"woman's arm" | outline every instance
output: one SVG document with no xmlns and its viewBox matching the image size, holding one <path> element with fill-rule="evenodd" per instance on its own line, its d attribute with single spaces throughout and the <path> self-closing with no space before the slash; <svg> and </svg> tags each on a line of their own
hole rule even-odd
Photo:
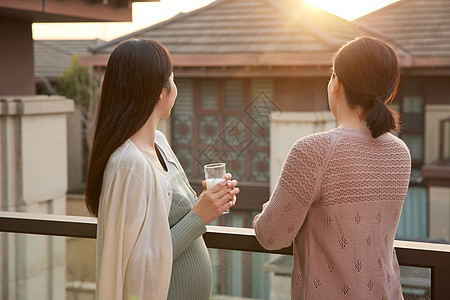
<svg viewBox="0 0 450 300">
<path fill-rule="evenodd" d="M 182 218 L 182 219 L 171 228 L 172 243 L 173 255 L 173 261 L 190 246 L 191 246 L 194 241 L 206 232 L 206 226 L 198 215 L 192 211 L 191 211 Z"/>
<path fill-rule="evenodd" d="M 292 147 L 283 167 L 282 171 L 272 195 L 269 201 L 263 205 L 262 213 L 256 216 L 253 223 L 256 236 L 261 245 L 267 249 L 279 249 L 290 246 L 298 233 L 306 217 L 310 206 L 316 197 L 317 181 L 319 170 L 318 162 L 319 158 L 315 156 L 315 151 L 306 141 L 301 140 Z"/>
<path fill-rule="evenodd" d="M 229 206 L 234 205 L 234 202 L 229 201 L 234 197 L 232 195 L 239 193 L 239 188 L 236 187 L 237 181 L 230 181 L 231 175 L 227 174 L 226 180 L 222 183 L 218 184 L 209 191 L 204 191 L 198 198 L 192 211 L 187 214 L 176 224 L 171 228 L 173 255 L 173 259 L 174 259 L 189 247 L 195 240 L 206 232 L 205 224 L 208 224 L 222 214 Z"/>
</svg>

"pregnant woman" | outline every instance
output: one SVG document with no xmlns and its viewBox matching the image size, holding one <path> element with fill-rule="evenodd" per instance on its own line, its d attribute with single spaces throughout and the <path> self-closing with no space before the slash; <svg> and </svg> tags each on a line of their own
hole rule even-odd
<svg viewBox="0 0 450 300">
<path fill-rule="evenodd" d="M 92 215 L 98 217 L 97 238 L 97 278 L 96 299 L 107 300 L 129 299 L 133 300 L 170 299 L 205 300 L 210 298 L 212 287 L 211 263 L 202 235 L 206 230 L 205 226 L 235 204 L 231 199 L 240 191 L 230 174 L 225 175 L 225 180 L 198 196 L 191 187 L 181 166 L 164 135 L 156 129 L 158 121 L 169 116 L 177 95 L 177 89 L 174 82 L 172 60 L 167 50 L 158 41 L 143 39 L 131 39 L 120 43 L 111 54 L 106 69 L 98 111 L 93 142 L 86 180 L 86 204 Z"/>
</svg>

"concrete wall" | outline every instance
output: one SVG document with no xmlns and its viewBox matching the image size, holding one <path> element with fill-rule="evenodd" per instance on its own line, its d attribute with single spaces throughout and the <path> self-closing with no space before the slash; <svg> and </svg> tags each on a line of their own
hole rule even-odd
<svg viewBox="0 0 450 300">
<path fill-rule="evenodd" d="M 73 111 L 73 102 L 62 97 L 32 96 L 0 97 L 0 137 L 1 143 L 0 164 L 2 172 L 0 178 L 1 210 L 32 213 L 65 214 L 67 185 L 67 140 L 66 113 Z M 0 275 L 0 298 L 6 300 L 23 300 L 34 299 L 41 300 L 65 299 L 65 238 L 31 235 L 3 233 L 0 239 L 0 264 L 4 268 Z"/>
<path fill-rule="evenodd" d="M 433 186 L 429 188 L 429 216 L 430 220 L 429 224 L 430 238 L 432 239 L 450 241 L 450 188 L 446 187 L 435 187 Z"/>
<path fill-rule="evenodd" d="M 450 105 L 425 105 L 425 115 L 424 150 L 425 151 L 424 162 L 425 164 L 429 164 L 433 163 L 437 161 L 439 156 L 439 144 L 440 140 L 439 131 L 439 125 L 441 120 L 445 119 L 450 118 Z"/>
<path fill-rule="evenodd" d="M 336 124 L 334 117 L 330 111 L 319 111 L 315 112 L 272 112 L 271 117 L 270 156 L 270 189 L 272 191 L 277 181 L 286 158 L 290 149 L 298 139 L 310 134 L 325 131 L 334 128 Z"/>
<path fill-rule="evenodd" d="M 429 201 L 429 234 L 432 239 L 444 240 L 448 242 L 450 241 L 450 187 L 442 187 L 430 186 L 428 191 Z M 450 105 L 434 104 L 436 105 L 426 105 L 425 110 L 425 129 L 424 138 L 425 164 L 433 164 L 439 159 L 439 144 L 440 138 L 439 133 L 440 129 L 439 128 L 440 120 L 446 119 L 450 117 Z"/>
</svg>

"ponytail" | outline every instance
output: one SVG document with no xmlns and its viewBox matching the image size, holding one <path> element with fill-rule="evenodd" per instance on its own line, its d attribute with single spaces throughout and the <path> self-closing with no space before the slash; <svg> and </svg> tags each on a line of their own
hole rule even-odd
<svg viewBox="0 0 450 300">
<path fill-rule="evenodd" d="M 366 123 L 371 132 L 372 137 L 376 138 L 386 132 L 393 130 L 399 131 L 399 118 L 396 112 L 387 106 L 380 97 L 376 97 L 373 101 L 372 107 L 369 110 L 366 117 Z"/>
</svg>

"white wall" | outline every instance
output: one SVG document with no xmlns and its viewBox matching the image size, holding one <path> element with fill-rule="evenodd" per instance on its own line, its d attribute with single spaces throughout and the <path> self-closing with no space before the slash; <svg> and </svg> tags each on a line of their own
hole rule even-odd
<svg viewBox="0 0 450 300">
<path fill-rule="evenodd" d="M 425 159 L 424 163 L 427 164 L 433 163 L 437 161 L 439 156 L 439 125 L 441 120 L 445 119 L 450 118 L 450 105 L 426 105 L 425 110 L 425 114 L 424 143 Z"/>
<path fill-rule="evenodd" d="M 272 112 L 271 116 L 270 151 L 270 189 L 272 191 L 277 181 L 286 158 L 290 149 L 298 139 L 310 134 L 325 131 L 334 128 L 336 124 L 334 117 L 330 111 L 321 111 L 317 112 Z"/>
<path fill-rule="evenodd" d="M 73 111 L 73 102 L 60 96 L 12 96 L 0 97 L 0 138 L 1 142 L 0 163 L 1 168 L 0 187 L 1 197 L 0 210 L 34 213 L 65 214 L 66 208 L 67 176 L 67 130 L 66 113 Z M 0 244 L 0 264 L 3 270 L 0 274 L 0 284 L 1 298 L 5 300 L 32 300 L 65 299 L 65 238 L 59 237 L 6 233 L 1 233 Z"/>
<path fill-rule="evenodd" d="M 431 186 L 428 191 L 429 199 L 429 230 L 430 238 L 437 239 L 443 239 L 450 242 L 450 187 L 437 187 Z M 439 132 L 440 121 L 450 117 L 450 105 L 427 105 L 425 108 L 425 127 L 424 138 L 425 164 L 435 164 L 439 157 L 439 143 L 440 139 Z"/>
<path fill-rule="evenodd" d="M 446 241 L 450 241 L 450 188 L 444 187 L 429 187 L 429 206 L 430 212 L 429 210 L 430 222 L 429 220 L 430 228 L 430 239 L 442 239 Z"/>
</svg>

